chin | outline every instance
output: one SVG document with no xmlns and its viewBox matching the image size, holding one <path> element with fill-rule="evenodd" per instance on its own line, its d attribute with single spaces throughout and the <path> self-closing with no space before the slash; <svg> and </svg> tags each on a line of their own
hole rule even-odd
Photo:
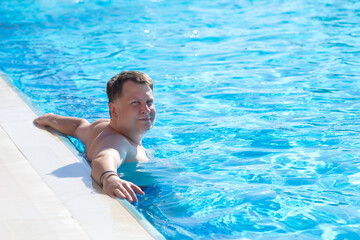
<svg viewBox="0 0 360 240">
<path fill-rule="evenodd" d="M 144 129 L 146 130 L 144 131 L 148 131 L 152 129 L 154 125 L 155 124 L 152 124 L 150 125 Z"/>
<path fill-rule="evenodd" d="M 139 130 L 140 129 L 143 131 L 149 131 L 152 127 L 153 129 L 154 123 L 148 123 L 146 124 L 142 124 L 142 126 L 139 126 Z"/>
</svg>

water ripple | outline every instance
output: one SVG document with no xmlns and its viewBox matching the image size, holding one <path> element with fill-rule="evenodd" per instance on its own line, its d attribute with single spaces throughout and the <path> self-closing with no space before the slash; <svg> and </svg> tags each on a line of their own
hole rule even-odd
<svg viewBox="0 0 360 240">
<path fill-rule="evenodd" d="M 359 239 L 359 175 L 359 87 L 360 5 L 356 0 L 312 2 L 308 0 L 208 1 L 120 1 L 15 1 L 5 0 L 0 3 L 0 69 L 10 76 L 16 86 L 44 111 L 87 118 L 91 120 L 108 116 L 107 103 L 104 86 L 108 79 L 123 70 L 135 69 L 146 72 L 154 79 L 156 103 L 158 116 L 156 126 L 144 139 L 144 145 L 154 151 L 153 162 L 144 165 L 138 172 L 124 171 L 124 177 L 135 181 L 149 178 L 157 181 L 146 189 L 147 195 L 141 199 L 137 207 L 157 229 L 169 239 L 286 239 Z M 84 147 L 73 138 L 75 144 L 80 150 Z M 136 179 L 137 174 L 143 175 L 142 179 Z"/>
</svg>

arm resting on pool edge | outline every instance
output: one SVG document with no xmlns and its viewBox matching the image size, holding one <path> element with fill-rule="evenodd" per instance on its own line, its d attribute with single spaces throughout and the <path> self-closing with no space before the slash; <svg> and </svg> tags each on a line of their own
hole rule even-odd
<svg viewBox="0 0 360 240">
<path fill-rule="evenodd" d="M 129 202 L 138 201 L 135 192 L 141 195 L 144 195 L 144 193 L 139 187 L 132 183 L 124 180 L 120 178 L 117 174 L 117 170 L 126 158 L 128 154 L 129 150 L 129 144 L 126 138 L 119 134 L 106 134 L 96 142 L 96 147 L 91 149 L 95 151 L 89 159 L 91 162 L 92 172 L 91 170 L 91 175 L 95 181 L 96 181 L 102 186 L 105 193 L 114 198 L 118 197 L 122 199 L 126 198 Z"/>
<path fill-rule="evenodd" d="M 44 127 L 50 127 L 59 132 L 63 134 L 71 136 L 79 139 L 82 143 L 86 145 L 87 140 L 88 136 L 86 129 L 90 126 L 90 123 L 86 120 L 82 118 L 70 117 L 66 117 L 49 113 L 51 114 L 45 114 L 39 117 L 34 120 L 34 123 Z"/>
<path fill-rule="evenodd" d="M 95 181 L 101 185 L 105 193 L 114 198 L 117 197 L 124 199 L 124 198 L 131 202 L 133 201 L 137 201 L 136 192 L 141 195 L 145 194 L 139 187 L 132 183 L 121 179 L 118 175 L 113 174 L 110 176 L 111 172 L 104 174 L 100 180 L 100 178 L 103 173 L 107 171 L 112 171 L 116 174 L 117 170 L 126 154 L 126 151 L 121 144 L 113 146 L 114 142 L 111 138 L 106 142 L 102 144 L 108 147 L 103 146 L 103 150 L 102 150 L 96 154 L 94 160 L 90 159 L 92 168 L 91 175 Z M 85 119 L 73 117 L 66 117 L 50 113 L 39 117 L 34 120 L 35 124 L 45 127 L 50 127 L 57 131 L 70 136 L 80 139 L 81 142 L 86 145 L 89 139 L 92 125 Z M 123 156 L 120 156 L 120 151 Z"/>
<path fill-rule="evenodd" d="M 94 180 L 98 182 L 103 188 L 104 192 L 111 197 L 114 198 L 118 197 L 122 199 L 126 199 L 130 202 L 134 201 L 137 202 L 138 200 L 136 196 L 135 192 L 141 195 L 144 195 L 144 192 L 136 185 L 131 182 L 126 181 L 120 178 L 117 174 L 117 169 L 121 163 L 119 151 L 112 148 L 107 148 L 97 154 L 95 158 L 91 163 L 92 170 L 91 174 Z"/>
</svg>

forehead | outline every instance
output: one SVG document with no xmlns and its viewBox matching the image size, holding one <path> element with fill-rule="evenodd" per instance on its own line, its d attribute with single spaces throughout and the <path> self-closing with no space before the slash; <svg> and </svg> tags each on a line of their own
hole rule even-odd
<svg viewBox="0 0 360 240">
<path fill-rule="evenodd" d="M 153 98 L 153 92 L 150 87 L 146 84 L 143 84 L 135 83 L 131 81 L 128 81 L 123 84 L 122 93 L 120 99 L 141 98 L 139 99 L 145 98 L 149 98 L 149 97 Z"/>
</svg>

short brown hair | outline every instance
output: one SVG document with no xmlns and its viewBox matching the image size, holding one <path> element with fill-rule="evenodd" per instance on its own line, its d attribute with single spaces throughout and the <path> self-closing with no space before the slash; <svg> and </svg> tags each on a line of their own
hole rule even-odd
<svg viewBox="0 0 360 240">
<path fill-rule="evenodd" d="M 153 82 L 151 78 L 146 74 L 139 71 L 124 71 L 119 74 L 118 74 L 113 77 L 108 81 L 106 89 L 109 102 L 114 102 L 117 98 L 121 97 L 123 85 L 126 81 L 131 81 L 135 83 L 143 84 L 147 84 L 153 91 Z"/>
</svg>

